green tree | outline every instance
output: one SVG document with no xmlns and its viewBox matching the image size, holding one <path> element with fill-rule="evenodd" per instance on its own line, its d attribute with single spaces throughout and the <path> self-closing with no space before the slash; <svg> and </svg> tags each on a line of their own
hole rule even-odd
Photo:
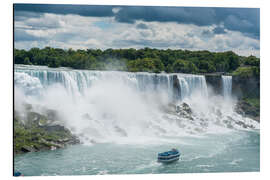
<svg viewBox="0 0 270 180">
<path fill-rule="evenodd" d="M 187 62 L 186 62 L 183 60 L 179 59 L 175 61 L 172 66 L 174 72 L 179 73 L 186 73 L 188 70 L 188 66 Z"/>
<path fill-rule="evenodd" d="M 194 63 L 190 62 L 187 63 L 187 68 L 189 73 L 198 73 L 199 70 L 198 69 Z"/>
<path fill-rule="evenodd" d="M 15 64 L 27 64 L 31 63 L 35 65 L 45 65 L 51 67 L 57 67 L 61 66 L 65 67 L 69 67 L 77 69 L 115 70 L 123 71 L 124 70 L 137 72 L 138 71 L 154 72 L 158 73 L 164 71 L 169 72 L 200 73 L 223 72 L 232 72 L 241 66 L 246 65 L 258 68 L 254 70 L 259 75 L 259 69 L 260 59 L 253 56 L 246 57 L 238 55 L 231 51 L 225 52 L 193 51 L 177 49 L 179 50 L 165 49 L 167 50 L 146 48 L 137 50 L 132 48 L 128 49 L 112 49 L 102 50 L 98 49 L 76 50 L 70 49 L 66 50 L 58 48 L 46 47 L 42 49 L 34 48 L 27 51 L 22 49 L 14 49 L 14 58 Z"/>
<path fill-rule="evenodd" d="M 245 65 L 258 66 L 260 65 L 260 59 L 255 57 L 256 56 L 250 56 L 244 59 L 244 63 Z"/>
<path fill-rule="evenodd" d="M 52 67 L 55 68 L 60 67 L 60 59 L 59 59 L 55 57 L 49 56 L 48 59 L 48 67 Z"/>
<path fill-rule="evenodd" d="M 31 65 L 32 63 L 30 61 L 29 57 L 25 57 L 23 65 L 24 64 Z"/>
</svg>

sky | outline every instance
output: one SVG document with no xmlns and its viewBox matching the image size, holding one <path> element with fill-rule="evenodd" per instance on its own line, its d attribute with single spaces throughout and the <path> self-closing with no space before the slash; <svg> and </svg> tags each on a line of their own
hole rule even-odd
<svg viewBox="0 0 270 180">
<path fill-rule="evenodd" d="M 260 10 L 257 8 L 225 8 L 191 7 L 169 7 L 147 6 L 94 6 L 82 5 L 14 4 L 14 42 L 15 48 L 27 50 L 34 47 L 43 48 L 47 46 L 66 49 L 82 49 L 135 48 L 137 49 L 147 47 L 161 49 L 169 49 L 206 50 L 217 52 L 231 51 L 244 56 L 254 55 L 260 57 Z"/>
</svg>

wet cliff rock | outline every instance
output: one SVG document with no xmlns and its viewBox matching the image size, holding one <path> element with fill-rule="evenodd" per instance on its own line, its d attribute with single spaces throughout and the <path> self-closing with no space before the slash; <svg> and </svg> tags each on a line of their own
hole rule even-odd
<svg viewBox="0 0 270 180">
<path fill-rule="evenodd" d="M 15 111 L 14 115 L 14 150 L 15 154 L 45 150 L 52 150 L 65 147 L 69 145 L 80 143 L 79 139 L 74 135 L 72 134 L 70 130 L 66 128 L 62 125 L 57 122 L 57 118 L 56 112 L 52 110 L 48 110 L 47 113 L 42 114 L 34 111 L 30 108 L 28 108 L 27 111 L 22 114 Z"/>
<path fill-rule="evenodd" d="M 222 79 L 221 75 L 217 74 L 206 74 L 205 77 L 208 88 L 210 86 L 215 94 L 217 94 L 221 95 L 222 93 Z"/>
</svg>

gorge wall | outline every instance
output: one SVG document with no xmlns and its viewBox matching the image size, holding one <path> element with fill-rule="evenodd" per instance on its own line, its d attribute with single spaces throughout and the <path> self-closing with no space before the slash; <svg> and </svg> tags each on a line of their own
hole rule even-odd
<svg viewBox="0 0 270 180">
<path fill-rule="evenodd" d="M 247 97 L 255 98 L 259 98 L 260 96 L 260 80 L 258 77 L 254 77 L 254 76 L 249 77 L 233 76 L 232 79 L 232 90 L 233 94 L 240 98 Z"/>
</svg>

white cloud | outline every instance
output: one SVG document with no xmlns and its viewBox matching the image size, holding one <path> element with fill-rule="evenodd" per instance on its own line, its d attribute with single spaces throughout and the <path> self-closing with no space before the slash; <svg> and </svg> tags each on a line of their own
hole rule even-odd
<svg viewBox="0 0 270 180">
<path fill-rule="evenodd" d="M 92 48 L 99 48 L 103 49 L 112 48 L 140 48 L 149 47 L 167 49 L 167 48 L 176 49 L 202 50 L 217 51 L 226 51 L 231 50 L 242 55 L 249 55 L 251 54 L 259 56 L 259 51 L 260 47 L 259 40 L 251 38 L 239 32 L 231 31 L 225 29 L 224 33 L 215 34 L 214 30 L 217 26 L 200 26 L 183 24 L 179 24 L 171 22 L 164 23 L 158 22 L 148 22 L 138 21 L 134 24 L 122 23 L 117 22 L 111 17 L 85 17 L 77 15 L 67 15 L 45 14 L 43 16 L 30 18 L 23 21 L 15 21 L 15 30 L 18 29 L 22 30 L 35 37 L 41 38 L 40 42 L 35 39 L 32 41 L 15 41 L 15 48 L 21 48 L 28 49 L 32 47 L 38 47 L 42 48 L 48 46 L 63 48 L 83 49 Z M 97 21 L 100 25 L 113 24 L 113 26 L 102 28 L 96 25 Z M 144 28 L 138 28 L 138 24 L 144 23 Z"/>
</svg>

